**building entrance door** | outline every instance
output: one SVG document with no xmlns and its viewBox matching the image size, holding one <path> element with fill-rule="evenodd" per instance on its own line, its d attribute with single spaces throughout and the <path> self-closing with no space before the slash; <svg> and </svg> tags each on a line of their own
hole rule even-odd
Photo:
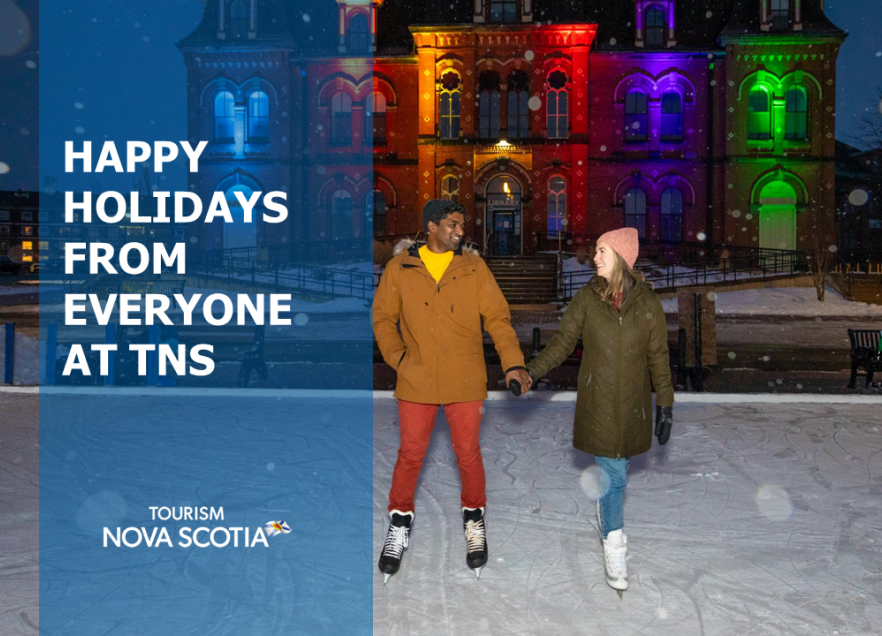
<svg viewBox="0 0 882 636">
<path fill-rule="evenodd" d="M 792 187 L 786 183 L 778 181 L 769 184 L 763 189 L 760 195 L 759 244 L 761 248 L 785 250 L 796 250 L 796 243 L 797 224 L 796 217 L 796 194 Z"/>
<path fill-rule="evenodd" d="M 514 179 L 507 175 L 501 175 L 496 177 L 488 184 L 486 193 L 487 207 L 487 217 L 492 233 L 489 247 L 493 254 L 507 256 L 518 255 L 522 254 L 521 239 L 521 191 L 520 184 Z"/>
</svg>

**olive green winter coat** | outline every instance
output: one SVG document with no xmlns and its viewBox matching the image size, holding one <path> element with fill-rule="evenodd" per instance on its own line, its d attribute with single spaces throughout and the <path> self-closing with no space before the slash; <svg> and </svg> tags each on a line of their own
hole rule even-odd
<svg viewBox="0 0 882 636">
<path fill-rule="evenodd" d="M 548 345 L 527 367 L 537 380 L 562 363 L 574 349 L 579 338 L 583 341 L 584 352 L 579 372 L 573 443 L 576 448 L 595 455 L 612 458 L 629 457 L 648 451 L 651 447 L 653 432 L 653 414 L 650 381 L 655 385 L 658 406 L 672 406 L 674 399 L 670 372 L 666 322 L 661 301 L 647 282 L 636 283 L 622 305 L 620 315 L 611 304 L 601 300 L 599 278 L 595 277 L 576 294 L 562 318 L 557 332 Z"/>
</svg>

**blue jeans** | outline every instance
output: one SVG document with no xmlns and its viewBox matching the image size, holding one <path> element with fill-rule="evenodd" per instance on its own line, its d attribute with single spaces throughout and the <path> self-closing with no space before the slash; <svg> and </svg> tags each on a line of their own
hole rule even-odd
<svg viewBox="0 0 882 636">
<path fill-rule="evenodd" d="M 599 500 L 600 519 L 602 536 L 605 540 L 611 532 L 622 529 L 624 524 L 623 519 L 624 497 L 627 480 L 627 472 L 629 465 L 629 458 L 615 459 L 595 456 L 595 461 L 608 479 L 609 485 L 605 493 Z"/>
</svg>

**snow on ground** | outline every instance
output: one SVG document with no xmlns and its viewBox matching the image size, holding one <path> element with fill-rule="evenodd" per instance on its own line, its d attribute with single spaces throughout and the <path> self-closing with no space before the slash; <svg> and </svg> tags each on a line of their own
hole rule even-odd
<svg viewBox="0 0 882 636">
<path fill-rule="evenodd" d="M 877 305 L 848 301 L 833 289 L 827 287 L 824 302 L 819 302 L 814 288 L 789 287 L 791 288 L 770 288 L 725 292 L 714 292 L 716 315 L 768 316 L 772 315 L 822 317 L 832 316 L 863 317 L 882 317 L 882 305 Z M 677 313 L 677 298 L 663 300 L 663 306 L 666 313 Z"/>
<path fill-rule="evenodd" d="M 38 340 L 21 333 L 16 333 L 14 343 L 13 385 L 34 385 L 38 383 L 39 377 L 39 345 Z M 4 380 L 6 352 L 5 339 L 0 344 L 0 385 Z"/>
<path fill-rule="evenodd" d="M 571 447 L 573 403 L 525 402 L 487 402 L 482 438 L 488 489 L 487 519 L 490 560 L 479 581 L 467 568 L 459 504 L 459 481 L 447 427 L 441 417 L 426 459 L 416 499 L 416 519 L 402 568 L 384 587 L 380 573 L 374 572 L 374 634 L 446 635 L 453 632 L 504 635 L 650 634 L 661 636 L 877 634 L 882 612 L 882 507 L 882 436 L 877 405 L 678 404 L 671 443 L 632 460 L 625 514 L 631 587 L 622 600 L 605 584 L 594 502 L 579 485 L 594 461 Z M 374 400 L 374 547 L 377 554 L 387 526 L 386 499 L 398 445 L 395 402 Z"/>
</svg>

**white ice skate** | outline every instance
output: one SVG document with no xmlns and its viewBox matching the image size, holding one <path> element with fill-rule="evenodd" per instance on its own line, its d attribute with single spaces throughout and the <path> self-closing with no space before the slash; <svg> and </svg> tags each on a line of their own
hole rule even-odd
<svg viewBox="0 0 882 636">
<path fill-rule="evenodd" d="M 627 559 L 627 538 L 623 530 L 617 530 L 609 533 L 607 539 L 603 540 L 605 572 L 608 585 L 617 591 L 621 600 L 624 591 L 628 589 Z"/>
</svg>

